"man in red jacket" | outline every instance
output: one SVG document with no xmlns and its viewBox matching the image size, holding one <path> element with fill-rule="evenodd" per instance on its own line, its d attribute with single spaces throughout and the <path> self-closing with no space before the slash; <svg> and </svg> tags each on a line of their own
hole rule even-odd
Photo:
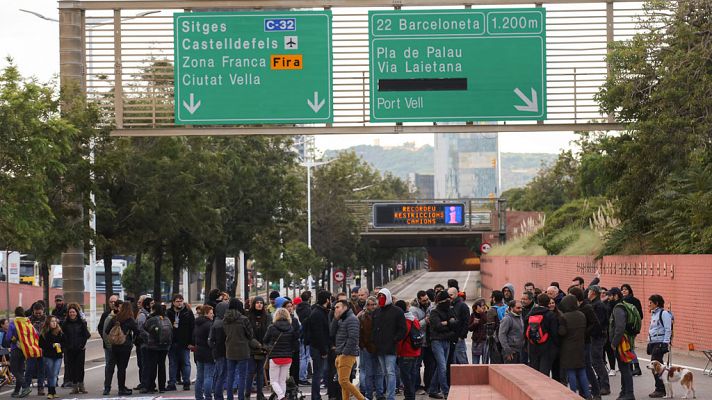
<svg viewBox="0 0 712 400">
<path fill-rule="evenodd" d="M 418 320 L 408 309 L 405 301 L 399 300 L 395 305 L 404 312 L 404 316 L 406 321 L 406 335 L 398 344 L 397 352 L 398 360 L 398 364 L 404 389 L 405 400 L 415 400 L 416 376 L 420 372 L 417 368 L 417 362 L 421 354 L 422 338 L 420 331 L 420 325 Z M 414 340 L 413 337 L 419 337 L 419 340 Z"/>
</svg>

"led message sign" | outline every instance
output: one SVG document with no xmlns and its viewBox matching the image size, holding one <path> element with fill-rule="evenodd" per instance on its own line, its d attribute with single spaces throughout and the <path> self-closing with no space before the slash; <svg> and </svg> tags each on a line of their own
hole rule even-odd
<svg viewBox="0 0 712 400">
<path fill-rule="evenodd" d="M 377 228 L 390 228 L 445 227 L 460 227 L 464 226 L 464 204 L 460 203 L 437 203 L 433 204 L 413 203 L 407 204 L 375 204 L 373 207 L 373 225 Z"/>
</svg>

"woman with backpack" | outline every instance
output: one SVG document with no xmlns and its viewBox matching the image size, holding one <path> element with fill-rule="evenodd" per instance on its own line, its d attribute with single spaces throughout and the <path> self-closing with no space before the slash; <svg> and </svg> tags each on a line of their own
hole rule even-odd
<svg viewBox="0 0 712 400">
<path fill-rule="evenodd" d="M 213 394 L 213 378 L 215 371 L 215 362 L 208 341 L 210 330 L 213 322 L 214 314 L 213 307 L 206 304 L 201 307 L 203 315 L 198 317 L 195 321 L 195 325 L 193 335 L 193 340 L 195 344 L 194 357 L 197 368 L 197 372 L 195 384 L 195 396 L 196 400 L 212 400 Z"/>
<path fill-rule="evenodd" d="M 550 375 L 554 362 L 559 352 L 559 337 L 558 333 L 559 325 L 558 316 L 549 307 L 549 303 L 554 301 L 545 293 L 541 293 L 537 298 L 537 303 L 531 310 L 529 315 L 525 321 L 525 331 L 526 345 L 528 346 L 529 362 L 529 366 L 547 376 Z"/>
<path fill-rule="evenodd" d="M 117 315 L 112 319 L 111 324 L 106 326 L 104 334 L 109 335 L 109 343 L 111 344 L 112 356 L 115 362 L 117 369 L 118 392 L 119 396 L 128 396 L 132 394 L 132 390 L 126 387 L 126 371 L 134 341 L 140 334 L 137 323 L 135 319 L 131 302 L 127 301 L 122 304 Z"/>
<path fill-rule="evenodd" d="M 67 317 L 61 327 L 65 337 L 65 348 L 63 348 L 65 369 L 65 378 L 72 386 L 71 394 L 86 394 L 87 392 L 84 385 L 86 344 L 91 335 L 88 329 L 86 321 L 80 317 L 80 308 L 78 304 L 71 302 L 68 306 Z"/>
<path fill-rule="evenodd" d="M 632 288 L 629 284 L 625 283 L 621 285 L 620 289 L 623 295 L 623 301 L 632 305 L 633 305 L 638 312 L 641 319 L 644 315 L 643 312 L 642 305 L 639 299 L 635 297 Z M 632 372 L 633 376 L 642 376 L 642 370 L 641 370 L 635 349 L 631 349 L 632 353 L 635 355 L 635 359 L 631 363 Z"/>
<path fill-rule="evenodd" d="M 257 342 L 251 349 L 251 357 L 249 361 L 249 369 L 247 383 L 248 391 L 252 384 L 256 379 L 257 395 L 257 400 L 264 400 L 263 388 L 264 386 L 264 369 L 266 357 L 266 350 L 263 345 L 262 341 L 266 334 L 268 328 L 272 323 L 271 315 L 266 311 L 264 299 L 258 296 L 254 300 L 247 316 L 249 320 L 252 331 Z M 245 397 L 250 397 L 247 393 Z"/>
<path fill-rule="evenodd" d="M 48 393 L 47 398 L 50 399 L 57 397 L 56 390 L 57 380 L 61 367 L 63 355 L 63 345 L 65 339 L 57 317 L 51 316 L 46 321 L 39 338 L 39 342 L 43 355 L 43 363 L 46 371 L 45 376 L 47 380 Z"/>
<path fill-rule="evenodd" d="M 153 303 L 155 304 L 151 307 L 152 311 L 142 328 L 142 334 L 145 340 L 144 348 L 146 376 L 144 382 L 145 386 L 141 389 L 141 393 L 155 393 L 156 387 L 156 380 L 158 377 L 158 389 L 160 393 L 164 393 L 166 388 L 166 367 L 165 363 L 172 340 L 172 335 L 173 325 L 165 314 L 164 306 L 159 303 Z"/>
<path fill-rule="evenodd" d="M 275 312 L 274 323 L 268 327 L 267 331 L 263 339 L 264 346 L 269 349 L 268 353 L 270 381 L 274 392 L 277 396 L 277 400 L 284 400 L 286 396 L 286 383 L 292 361 L 294 351 L 298 349 L 298 331 L 295 331 L 292 323 L 292 319 L 286 308 L 278 308 Z"/>
</svg>

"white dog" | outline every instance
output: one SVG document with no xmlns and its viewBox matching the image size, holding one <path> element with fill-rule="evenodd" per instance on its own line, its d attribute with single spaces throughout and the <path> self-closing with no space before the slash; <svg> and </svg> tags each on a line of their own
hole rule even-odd
<svg viewBox="0 0 712 400">
<path fill-rule="evenodd" d="M 692 398 L 696 398 L 693 382 L 693 373 L 686 368 L 676 367 L 668 367 L 657 361 L 653 361 L 646 367 L 652 371 L 654 375 L 659 376 L 663 381 L 665 386 L 666 394 L 664 398 L 673 398 L 672 384 L 679 381 L 681 385 L 686 389 L 686 394 L 681 398 L 688 399 L 691 392 Z"/>
</svg>

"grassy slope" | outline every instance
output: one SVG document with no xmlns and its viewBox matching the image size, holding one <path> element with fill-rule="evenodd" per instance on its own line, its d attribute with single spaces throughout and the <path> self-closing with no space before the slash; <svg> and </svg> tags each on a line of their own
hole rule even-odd
<svg viewBox="0 0 712 400">
<path fill-rule="evenodd" d="M 563 249 L 559 255 L 573 256 L 574 255 L 598 255 L 604 243 L 597 234 L 589 229 L 578 229 L 576 233 L 578 234 L 577 239 Z M 546 255 L 545 249 L 537 244 L 528 244 L 528 239 L 515 239 L 502 246 L 495 246 L 489 254 L 493 256 L 539 256 Z M 566 235 L 571 232 L 567 230 L 563 230 L 561 235 Z"/>
</svg>

